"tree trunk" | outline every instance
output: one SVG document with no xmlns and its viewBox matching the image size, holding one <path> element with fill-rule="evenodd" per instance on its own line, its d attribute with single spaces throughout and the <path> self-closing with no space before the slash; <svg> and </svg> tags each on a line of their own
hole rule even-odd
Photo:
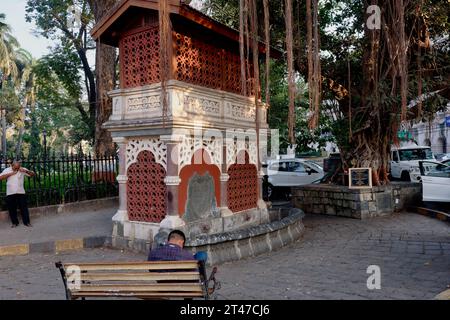
<svg viewBox="0 0 450 320">
<path fill-rule="evenodd" d="M 288 76 L 289 99 L 288 116 L 288 121 L 289 141 L 292 146 L 296 144 L 295 129 L 295 101 L 296 89 L 293 51 L 293 30 L 292 17 L 293 13 L 292 8 L 292 0 L 285 0 L 286 8 L 285 6 L 286 26 L 286 38 L 287 54 Z"/>
<path fill-rule="evenodd" d="M 95 122 L 96 124 L 95 118 L 96 112 L 97 92 L 95 75 L 91 69 L 86 53 L 86 50 L 82 47 L 75 41 L 75 46 L 79 57 L 82 63 L 84 73 L 86 77 L 88 84 L 89 88 L 88 92 L 89 112 L 89 118 L 84 117 L 84 113 L 77 107 L 80 111 L 83 121 L 85 121 L 91 131 L 92 139 L 95 135 Z"/>
<path fill-rule="evenodd" d="M 266 84 L 265 92 L 266 94 L 265 102 L 269 108 L 270 104 L 270 17 L 269 4 L 269 0 L 263 0 L 264 18 L 265 33 L 266 51 L 266 61 L 265 59 L 266 69 L 265 71 L 266 75 L 266 80 L 265 78 Z"/>
<path fill-rule="evenodd" d="M 96 76 L 97 86 L 96 101 L 97 99 L 95 117 L 96 121 L 95 132 L 95 144 L 94 148 L 96 154 L 109 154 L 111 155 L 115 153 L 115 145 L 112 140 L 110 133 L 102 128 L 102 125 L 108 120 L 112 113 L 112 100 L 108 97 L 107 93 L 115 88 L 115 84 L 116 72 L 115 68 L 116 52 L 115 48 L 98 42 L 96 50 Z M 98 0 L 93 2 L 93 10 L 95 18 L 97 22 L 115 5 L 116 0 Z"/>
<path fill-rule="evenodd" d="M 245 37 L 244 28 L 245 30 L 244 21 L 245 0 L 240 0 L 239 3 L 239 9 L 240 17 L 239 15 L 240 20 L 239 27 L 239 47 L 240 51 L 241 71 L 241 91 L 242 95 L 247 96 L 247 90 L 246 71 L 245 48 Z"/>
<path fill-rule="evenodd" d="M 363 68 L 363 79 L 361 99 L 361 103 L 352 109 L 352 118 L 358 119 L 359 125 L 354 130 L 349 145 L 342 149 L 344 169 L 355 167 L 372 167 L 373 182 L 375 186 L 389 184 L 388 173 L 391 143 L 395 143 L 397 139 L 397 133 L 404 113 L 407 90 L 406 82 L 408 71 L 408 65 L 405 61 L 409 43 L 405 42 L 403 14 L 405 9 L 404 3 L 396 0 L 381 1 L 372 0 L 365 3 L 366 7 L 370 5 L 380 5 L 384 14 L 382 30 L 371 30 L 366 27 L 365 32 L 366 43 L 364 47 Z M 392 103 L 381 98 L 381 91 L 388 93 L 393 97 L 400 97 L 401 103 Z M 342 103 L 340 110 L 348 110 L 348 106 Z"/>
<path fill-rule="evenodd" d="M 1 129 L 2 135 L 1 142 L 1 146 L 2 158 L 5 159 L 6 159 L 6 119 L 4 122 L 5 116 L 5 111 L 3 107 L 0 104 Z M 4 89 L 3 88 L 3 84 L 5 81 L 5 76 L 4 74 L 2 78 L 0 78 L 0 90 Z"/>
<path fill-rule="evenodd" d="M 258 34 L 258 25 L 257 8 L 257 4 L 256 0 L 249 0 L 250 14 L 250 28 L 252 35 L 252 59 L 253 65 L 254 83 L 255 105 L 256 136 L 256 140 L 258 151 L 260 146 L 259 134 L 260 130 L 259 116 L 260 108 L 259 104 L 260 92 L 260 84 L 259 61 Z M 258 172 L 260 169 L 260 163 L 259 152 L 257 156 Z"/>
<path fill-rule="evenodd" d="M 4 160 L 6 160 L 7 156 L 7 149 L 6 128 L 7 123 L 6 122 L 6 111 L 7 110 L 3 109 L 1 111 L 1 118 L 2 136 L 2 155 Z"/>
<path fill-rule="evenodd" d="M 321 83 L 320 50 L 319 26 L 318 15 L 319 8 L 318 5 L 318 0 L 307 0 L 306 4 L 307 20 L 307 33 L 308 65 L 308 77 L 309 99 L 310 114 L 309 123 L 309 129 L 316 129 L 319 124 L 320 112 L 321 90 L 322 92 Z"/>
</svg>

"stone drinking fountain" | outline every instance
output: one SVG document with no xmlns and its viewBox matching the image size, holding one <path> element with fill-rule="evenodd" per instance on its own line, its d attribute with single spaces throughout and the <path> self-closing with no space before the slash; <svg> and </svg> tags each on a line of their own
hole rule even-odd
<svg viewBox="0 0 450 320">
<path fill-rule="evenodd" d="M 92 35 L 96 41 L 119 48 L 120 60 L 120 88 L 108 93 L 113 101 L 113 113 L 104 125 L 119 147 L 119 209 L 113 218 L 112 246 L 147 252 L 150 247 L 164 240 L 169 230 L 182 229 L 188 237 L 187 246 L 195 250 L 209 251 L 210 263 L 237 259 L 276 249 L 298 239 L 303 232 L 302 213 L 296 209 L 270 210 L 262 198 L 262 172 L 258 163 L 258 153 L 263 150 L 256 142 L 256 128 L 267 131 L 267 107 L 262 103 L 256 104 L 251 73 L 244 95 L 240 72 L 239 33 L 178 0 L 169 0 L 171 40 L 165 49 L 169 63 L 164 83 L 161 76 L 160 51 L 159 0 L 124 0 L 117 5 L 93 28 Z M 272 58 L 281 58 L 281 53 L 274 49 Z M 265 44 L 260 44 L 260 54 L 265 52 Z M 245 64 L 252 65 L 251 59 Z"/>
</svg>

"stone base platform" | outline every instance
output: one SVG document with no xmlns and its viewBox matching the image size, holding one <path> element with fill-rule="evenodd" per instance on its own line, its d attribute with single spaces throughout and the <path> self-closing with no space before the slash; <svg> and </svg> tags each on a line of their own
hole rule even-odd
<svg viewBox="0 0 450 320">
<path fill-rule="evenodd" d="M 200 235 L 223 234 L 221 233 L 230 232 L 266 223 L 270 221 L 269 212 L 265 205 L 264 208 L 257 208 L 235 213 L 222 214 L 217 217 L 212 217 L 196 221 L 186 222 L 178 218 L 177 223 L 182 223 L 183 225 L 175 228 L 184 232 L 187 238 L 193 239 Z M 136 242 L 135 240 L 143 241 L 150 245 L 157 245 L 166 241 L 168 233 L 175 227 L 162 226 L 163 224 L 130 221 L 126 220 L 122 221 L 113 219 L 113 223 L 112 242 L 118 242 L 117 246 L 123 247 L 126 242 Z M 136 249 L 132 245 L 130 249 Z"/>
<path fill-rule="evenodd" d="M 292 188 L 292 199 L 293 205 L 308 214 L 322 214 L 340 216 L 358 219 L 364 219 L 373 217 L 390 215 L 395 212 L 399 212 L 420 201 L 422 188 L 421 184 L 416 183 L 394 182 L 387 186 L 374 187 L 370 189 L 350 189 L 344 186 L 315 184 Z"/>
</svg>

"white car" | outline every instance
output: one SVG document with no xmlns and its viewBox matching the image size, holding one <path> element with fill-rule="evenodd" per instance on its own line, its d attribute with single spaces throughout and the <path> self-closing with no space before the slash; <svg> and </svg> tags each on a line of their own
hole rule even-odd
<svg viewBox="0 0 450 320">
<path fill-rule="evenodd" d="M 450 153 L 442 153 L 444 154 L 439 154 L 435 155 L 436 159 L 441 162 L 443 162 L 449 160 L 450 160 Z"/>
<path fill-rule="evenodd" d="M 432 151 L 430 147 L 426 146 L 409 145 L 399 148 L 392 148 L 391 153 L 390 171 L 392 178 L 419 183 L 421 180 L 421 175 L 419 165 L 419 161 L 425 160 L 429 160 L 436 161 Z"/>
<path fill-rule="evenodd" d="M 287 159 L 269 160 L 267 163 L 267 171 L 266 173 L 268 181 L 267 190 L 267 195 L 269 198 L 272 196 L 274 188 L 287 188 L 297 186 L 310 184 L 321 179 L 325 175 L 322 167 L 313 161 L 303 159 L 293 158 L 291 159 Z"/>
<path fill-rule="evenodd" d="M 422 178 L 423 194 L 423 201 L 430 202 L 450 202 L 450 164 L 442 163 L 434 161 L 420 161 L 419 164 Z"/>
</svg>

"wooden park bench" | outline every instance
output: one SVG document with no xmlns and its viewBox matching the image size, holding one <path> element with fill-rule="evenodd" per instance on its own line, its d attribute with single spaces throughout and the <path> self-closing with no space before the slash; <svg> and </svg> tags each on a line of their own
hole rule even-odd
<svg viewBox="0 0 450 320">
<path fill-rule="evenodd" d="M 57 262 L 56 267 L 60 270 L 64 284 L 67 299 L 72 300 L 90 298 L 120 297 L 146 299 L 164 299 L 177 298 L 186 299 L 201 298 L 206 300 L 211 299 L 215 290 L 220 288 L 220 283 L 216 281 L 215 276 L 218 268 L 214 267 L 209 279 L 207 278 L 204 262 L 194 261 L 159 261 L 157 262 L 131 262 L 97 263 L 65 263 Z"/>
</svg>

